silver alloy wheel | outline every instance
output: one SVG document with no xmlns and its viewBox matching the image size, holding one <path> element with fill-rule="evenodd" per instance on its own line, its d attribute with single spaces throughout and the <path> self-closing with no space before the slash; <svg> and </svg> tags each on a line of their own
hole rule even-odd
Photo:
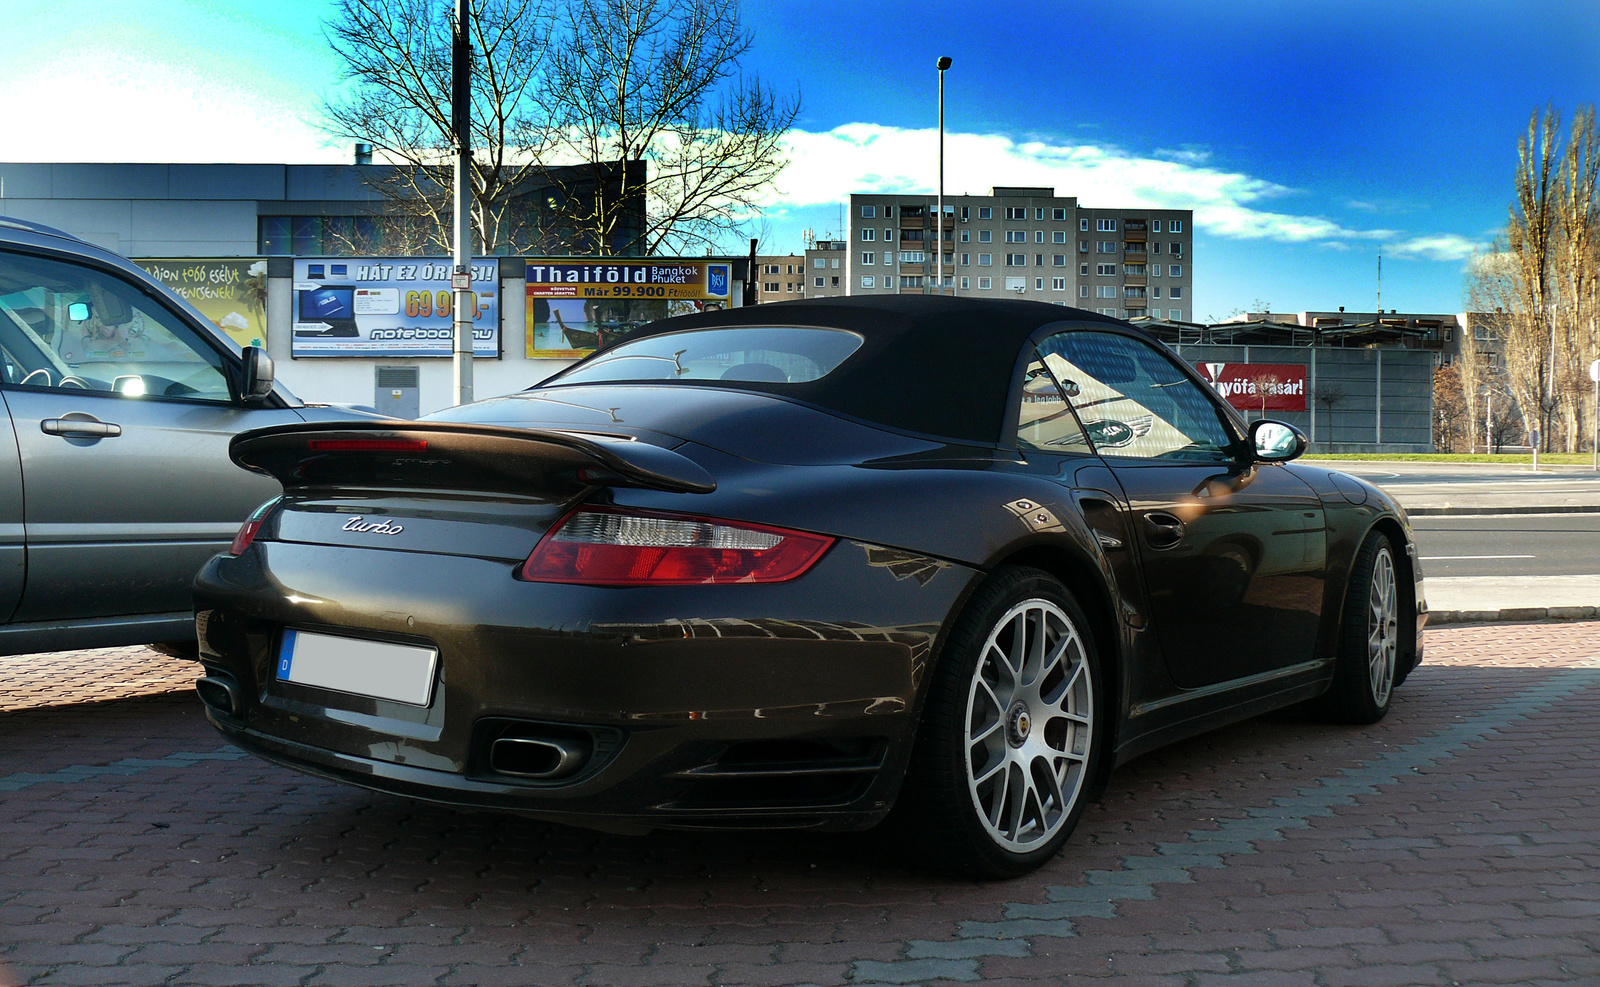
<svg viewBox="0 0 1600 987">
<path fill-rule="evenodd" d="M 1395 569 L 1389 548 L 1385 545 L 1378 552 L 1374 559 L 1368 603 L 1368 665 L 1371 694 L 1374 704 L 1381 707 L 1387 703 L 1393 684 L 1397 662 L 1398 640 L 1398 605 Z"/>
<path fill-rule="evenodd" d="M 997 845 L 1014 852 L 1026 852 L 1043 846 L 1065 826 L 1085 782 L 1094 724 L 1093 674 L 1079 631 L 1060 607 L 1045 599 L 1027 599 L 1010 608 L 989 633 L 973 674 L 967 706 L 966 764 L 969 795 L 986 830 Z"/>
</svg>

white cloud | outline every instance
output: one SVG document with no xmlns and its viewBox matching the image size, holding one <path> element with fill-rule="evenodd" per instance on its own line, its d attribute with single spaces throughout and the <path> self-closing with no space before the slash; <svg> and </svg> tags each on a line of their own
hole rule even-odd
<svg viewBox="0 0 1600 987">
<path fill-rule="evenodd" d="M 1352 229 L 1330 218 L 1261 208 L 1268 202 L 1293 197 L 1297 191 L 1269 180 L 1205 165 L 1210 153 L 1198 148 L 1156 151 L 1153 157 L 1141 157 L 1114 147 L 1015 140 L 998 134 L 947 133 L 945 189 L 949 194 L 986 194 L 991 185 L 1052 186 L 1062 195 L 1075 195 L 1083 205 L 1191 209 L 1196 226 L 1218 237 L 1326 244 L 1344 240 L 1390 241 L 1404 234 L 1392 229 Z M 937 132 L 857 123 L 824 132 L 792 131 L 788 138 L 792 162 L 780 177 L 775 201 L 794 207 L 833 205 L 858 192 L 931 193 L 935 191 Z M 1413 237 L 1398 248 L 1408 255 L 1448 261 L 1471 253 L 1470 241 L 1452 234 Z"/>
<path fill-rule="evenodd" d="M 1442 261 L 1460 261 L 1469 259 L 1476 253 L 1487 249 L 1489 244 L 1453 234 L 1436 234 L 1415 237 L 1388 245 L 1386 249 L 1391 255 L 1400 258 Z"/>
</svg>

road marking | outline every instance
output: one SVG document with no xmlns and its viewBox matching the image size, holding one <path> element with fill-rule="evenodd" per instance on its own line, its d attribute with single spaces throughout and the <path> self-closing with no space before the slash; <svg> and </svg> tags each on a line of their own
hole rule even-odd
<svg viewBox="0 0 1600 987">
<path fill-rule="evenodd" d="M 1421 557 L 1421 561 L 1466 560 L 1525 559 L 1532 559 L 1538 557 L 1534 555 L 1468 555 L 1466 556 L 1453 556 Z"/>
</svg>

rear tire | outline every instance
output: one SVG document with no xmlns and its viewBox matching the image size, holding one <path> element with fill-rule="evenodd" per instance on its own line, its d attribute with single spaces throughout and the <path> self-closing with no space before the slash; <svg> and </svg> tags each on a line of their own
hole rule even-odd
<svg viewBox="0 0 1600 987">
<path fill-rule="evenodd" d="M 959 617 L 934 672 L 904 792 L 895 810 L 903 831 L 928 863 L 981 878 L 1015 877 L 1034 869 L 1058 854 L 1084 810 L 1103 750 L 1105 733 L 1099 665 L 1085 615 L 1068 590 L 1048 573 L 1032 568 L 1006 567 L 996 570 Z"/>
<path fill-rule="evenodd" d="M 1328 691 L 1311 703 L 1312 712 L 1331 723 L 1372 724 L 1385 717 L 1399 679 L 1401 634 L 1400 617 L 1401 591 L 1393 544 L 1387 536 L 1374 530 L 1363 543 L 1353 564 L 1341 622 L 1340 645 L 1333 680 Z"/>
</svg>

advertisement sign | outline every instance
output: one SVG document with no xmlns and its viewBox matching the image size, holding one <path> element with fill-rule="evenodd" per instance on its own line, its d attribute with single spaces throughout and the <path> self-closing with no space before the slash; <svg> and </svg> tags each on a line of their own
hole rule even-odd
<svg viewBox="0 0 1600 987">
<path fill-rule="evenodd" d="M 1241 364 L 1202 362 L 1196 364 L 1197 371 L 1235 408 L 1242 411 L 1306 411 L 1306 367 L 1302 365 L 1270 364 Z"/>
<path fill-rule="evenodd" d="M 728 262 L 657 258 L 636 260 L 529 259 L 526 268 L 526 355 L 531 358 L 578 358 L 622 338 L 643 325 L 670 316 L 728 307 L 734 287 L 731 266 Z"/>
<path fill-rule="evenodd" d="M 266 346 L 267 262 L 261 259 L 156 258 L 131 261 L 192 305 L 241 346 Z"/>
<path fill-rule="evenodd" d="M 449 357 L 454 347 L 452 263 L 448 258 L 298 258 L 294 262 L 293 356 L 298 357 Z M 494 358 L 499 356 L 499 258 L 477 258 L 470 267 L 475 304 L 473 335 L 473 356 Z"/>
</svg>

